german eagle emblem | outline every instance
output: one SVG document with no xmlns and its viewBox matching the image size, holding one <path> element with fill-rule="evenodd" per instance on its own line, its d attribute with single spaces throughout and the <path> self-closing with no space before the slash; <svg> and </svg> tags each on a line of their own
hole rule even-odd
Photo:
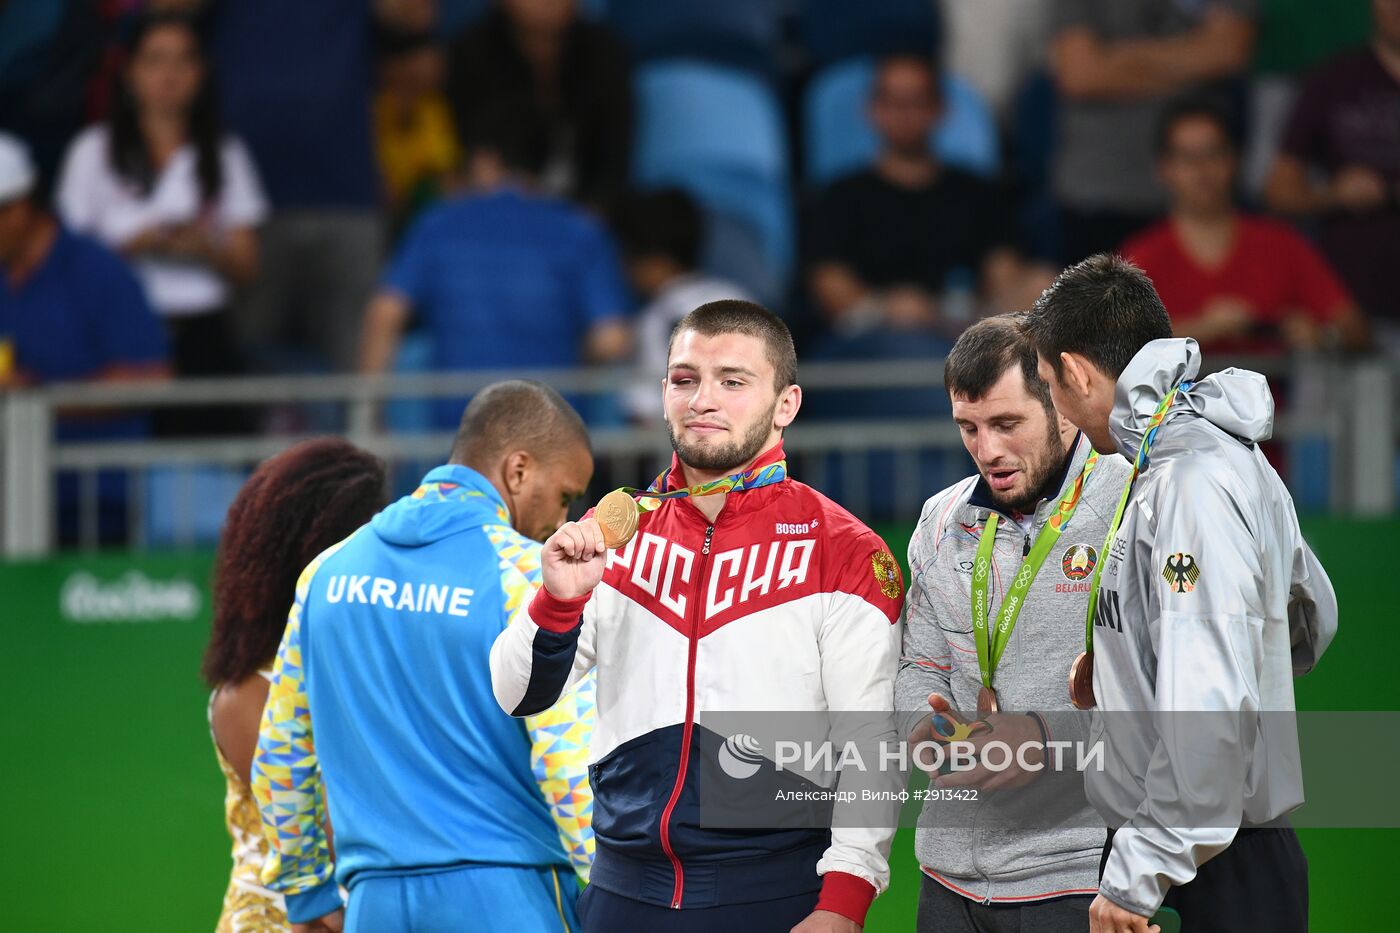
<svg viewBox="0 0 1400 933">
<path fill-rule="evenodd" d="M 1193 555 L 1178 552 L 1169 556 L 1163 570 L 1163 577 L 1174 592 L 1182 594 L 1189 593 L 1194 590 L 1200 575 L 1200 570 Z"/>
</svg>

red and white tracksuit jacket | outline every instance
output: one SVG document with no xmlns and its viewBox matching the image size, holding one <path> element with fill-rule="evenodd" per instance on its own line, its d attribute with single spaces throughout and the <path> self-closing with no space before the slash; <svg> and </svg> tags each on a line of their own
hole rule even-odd
<svg viewBox="0 0 1400 933">
<path fill-rule="evenodd" d="M 590 758 L 597 854 L 591 883 L 622 896 L 679 909 L 756 902 L 821 890 L 817 906 L 862 922 L 873 897 L 887 886 L 893 823 L 887 827 L 721 832 L 701 828 L 696 783 L 705 717 L 708 712 L 778 711 L 891 712 L 904 585 L 882 539 L 841 507 L 799 481 L 787 480 L 729 495 L 713 524 L 686 498 L 666 500 L 641 518 L 639 531 L 626 547 L 610 553 L 602 583 L 588 597 L 564 602 L 543 589 L 498 638 L 490 655 L 494 692 L 505 711 L 520 717 L 549 707 L 569 682 L 597 668 L 597 717 Z M 683 488 L 682 468 L 673 462 L 666 488 Z M 755 461 L 760 468 L 783 458 L 780 444 Z"/>
</svg>

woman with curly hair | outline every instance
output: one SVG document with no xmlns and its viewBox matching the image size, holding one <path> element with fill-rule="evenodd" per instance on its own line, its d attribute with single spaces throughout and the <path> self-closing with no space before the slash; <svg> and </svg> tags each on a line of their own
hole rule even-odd
<svg viewBox="0 0 1400 933">
<path fill-rule="evenodd" d="M 215 569 L 213 632 L 203 660 L 202 676 L 213 689 L 208 712 L 216 754 L 226 780 L 225 815 L 233 846 L 233 870 L 216 933 L 266 933 L 289 930 L 281 896 L 261 886 L 260 871 L 267 852 L 257 806 L 248 784 L 272 667 L 301 570 L 323 551 L 352 534 L 386 504 L 384 464 L 377 458 L 341 439 L 326 438 L 302 442 L 263 463 L 245 483 L 229 509 Z"/>
</svg>

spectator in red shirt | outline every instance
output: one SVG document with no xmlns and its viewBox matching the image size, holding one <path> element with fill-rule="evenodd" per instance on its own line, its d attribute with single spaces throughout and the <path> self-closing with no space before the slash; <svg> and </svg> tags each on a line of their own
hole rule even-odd
<svg viewBox="0 0 1400 933">
<path fill-rule="evenodd" d="M 1336 341 L 1353 350 L 1368 343 L 1367 327 L 1348 291 L 1319 252 L 1291 227 L 1281 221 L 1243 214 L 1232 201 L 1239 156 L 1226 113 L 1207 101 L 1183 100 L 1169 108 L 1159 126 L 1157 137 L 1157 171 L 1171 201 L 1168 218 L 1126 242 L 1120 252 L 1150 275 L 1171 317 L 1176 335 L 1196 337 L 1207 354 L 1282 353 Z"/>
</svg>

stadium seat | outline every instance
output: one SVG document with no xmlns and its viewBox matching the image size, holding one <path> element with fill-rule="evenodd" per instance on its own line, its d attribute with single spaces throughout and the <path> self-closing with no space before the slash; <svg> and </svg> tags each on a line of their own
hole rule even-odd
<svg viewBox="0 0 1400 933">
<path fill-rule="evenodd" d="M 792 260 L 793 241 L 787 145 L 781 113 L 774 93 L 764 82 L 740 70 L 691 60 L 656 62 L 639 69 L 636 80 L 637 124 L 633 180 L 643 189 L 675 185 L 687 190 L 708 212 L 726 215 L 742 220 L 757 233 L 766 256 L 785 277 Z"/>
<path fill-rule="evenodd" d="M 742 68 L 764 74 L 772 73 L 780 40 L 780 7 L 777 0 L 707 0 L 701 3 L 654 0 L 606 0 L 606 21 L 628 45 L 637 61 L 677 58 L 694 58 Z"/>
<path fill-rule="evenodd" d="M 951 406 L 946 393 L 939 391 L 910 392 L 905 389 L 815 389 L 805 394 L 804 406 L 815 418 L 857 420 L 870 417 L 943 419 L 950 416 Z M 953 341 L 927 332 L 877 329 L 851 336 L 829 333 L 815 340 L 804 352 L 802 359 L 815 362 L 836 361 L 927 360 L 931 366 L 940 363 L 952 349 Z"/>
<path fill-rule="evenodd" d="M 879 141 L 865 114 L 875 67 L 874 58 L 859 58 L 830 66 L 815 76 L 806 92 L 804 106 L 806 175 L 808 184 L 817 188 L 844 174 L 867 166 L 877 154 Z M 979 93 L 964 78 L 946 73 L 941 82 L 946 107 L 945 115 L 930 137 L 932 148 L 945 163 L 985 177 L 995 177 L 1000 167 L 999 141 L 994 117 Z"/>
<path fill-rule="evenodd" d="M 407 433 L 428 433 L 434 429 L 434 402 L 425 398 L 397 398 L 388 401 L 385 407 L 385 423 L 392 431 Z M 412 332 L 405 335 L 401 342 L 393 364 L 393 372 L 398 373 L 416 373 L 429 372 L 434 369 L 433 345 L 429 336 L 422 332 Z"/>
<path fill-rule="evenodd" d="M 758 232 L 742 218 L 727 213 L 706 211 L 704 237 L 701 254 L 701 265 L 704 271 L 742 286 L 756 299 L 767 307 L 777 310 L 784 306 L 788 298 L 782 270 L 768 258 Z"/>
<path fill-rule="evenodd" d="M 1011 130 L 1017 173 L 1028 185 L 1037 188 L 1047 185 L 1049 181 L 1050 162 L 1054 147 L 1058 97 L 1054 82 L 1048 73 L 1040 72 L 1028 78 L 1013 99 Z"/>
<path fill-rule="evenodd" d="M 248 475 L 248 471 L 216 466 L 153 466 L 145 473 L 143 518 L 146 547 L 157 549 L 191 545 L 208 546 L 218 542 L 228 508 Z"/>
<path fill-rule="evenodd" d="M 881 0 L 875 3 L 860 3 L 853 0 L 799 0 L 799 34 L 803 47 L 816 67 L 856 56 L 870 56 L 909 51 L 932 55 L 939 46 L 941 28 L 935 0 Z"/>
<path fill-rule="evenodd" d="M 437 14 L 438 31 L 441 36 L 449 39 L 453 38 L 471 23 L 485 13 L 491 6 L 490 0 L 439 0 Z"/>
<path fill-rule="evenodd" d="M 692 60 L 675 60 L 644 65 L 637 74 L 638 114 L 637 143 L 637 170 L 643 181 L 681 161 L 694 160 L 771 177 L 787 172 L 787 151 L 779 102 L 765 84 L 740 71 Z"/>
<path fill-rule="evenodd" d="M 601 20 L 605 18 L 608 12 L 609 4 L 608 0 L 577 0 L 578 9 L 581 15 L 586 18 L 596 20 Z"/>
<path fill-rule="evenodd" d="M 439 415 L 438 402 L 431 398 L 398 397 L 388 400 L 384 407 L 384 423 L 391 432 L 407 434 L 426 434 L 443 428 L 436 420 Z M 432 337 L 424 331 L 412 331 L 403 336 L 393 363 L 393 372 L 397 374 L 425 373 L 437 370 Z M 392 496 L 407 495 L 415 489 L 423 476 L 438 463 L 405 458 L 391 461 L 389 473 L 389 487 Z M 459 401 L 465 406 L 465 398 Z"/>
<path fill-rule="evenodd" d="M 913 482 L 920 491 L 942 488 L 968 474 L 967 458 L 959 451 L 919 450 L 905 466 L 914 472 L 905 476 L 899 465 L 900 456 L 888 449 L 875 448 L 854 453 L 834 451 L 806 463 L 806 469 L 816 473 L 810 481 L 868 520 L 885 521 L 901 518 L 899 482 Z M 947 395 L 940 390 L 872 389 L 814 389 L 804 394 L 803 413 L 808 422 L 862 422 L 874 419 L 922 419 L 935 422 L 948 420 L 951 409 Z M 925 360 L 934 367 L 950 352 L 953 341 L 927 333 L 880 329 L 853 336 L 829 334 L 812 342 L 802 357 L 809 361 L 871 361 L 873 366 L 882 360 Z"/>
<path fill-rule="evenodd" d="M 1063 252 L 1058 207 L 1052 192 L 1050 173 L 1055 140 L 1058 98 L 1053 79 L 1046 73 L 1042 72 L 1028 78 L 1013 100 L 1011 137 L 1015 174 L 1022 186 L 1020 221 L 1028 249 L 1038 256 L 1059 256 Z"/>
</svg>

